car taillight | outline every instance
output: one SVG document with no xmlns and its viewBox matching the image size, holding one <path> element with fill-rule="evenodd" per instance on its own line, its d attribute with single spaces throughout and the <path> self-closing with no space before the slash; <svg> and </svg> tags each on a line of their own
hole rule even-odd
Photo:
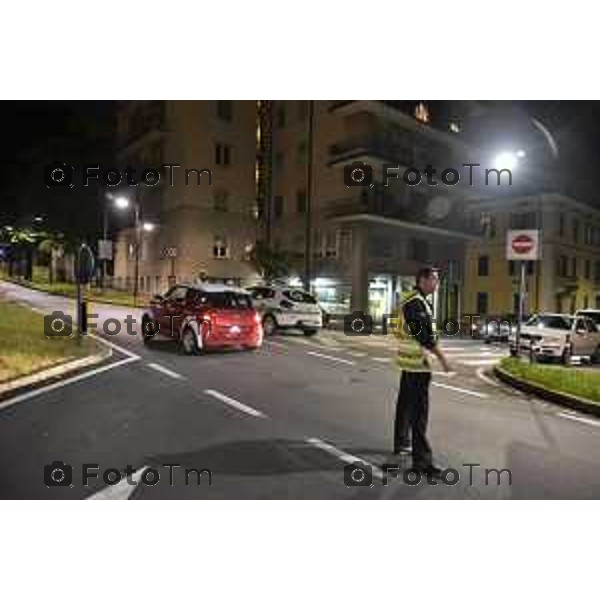
<svg viewBox="0 0 600 600">
<path fill-rule="evenodd" d="M 254 313 L 254 321 L 258 324 L 262 323 L 261 322 L 261 318 L 259 314 L 258 313 Z"/>
</svg>

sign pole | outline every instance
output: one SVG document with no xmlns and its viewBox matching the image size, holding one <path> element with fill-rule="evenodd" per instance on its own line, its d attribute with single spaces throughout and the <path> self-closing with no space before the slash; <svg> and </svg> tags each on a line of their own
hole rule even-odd
<svg viewBox="0 0 600 600">
<path fill-rule="evenodd" d="M 520 261 L 520 270 L 519 293 L 518 319 L 517 323 L 516 338 L 516 344 L 517 356 L 521 355 L 520 354 L 520 344 L 521 324 L 523 319 L 524 313 L 525 284 L 525 271 L 526 261 Z"/>
</svg>

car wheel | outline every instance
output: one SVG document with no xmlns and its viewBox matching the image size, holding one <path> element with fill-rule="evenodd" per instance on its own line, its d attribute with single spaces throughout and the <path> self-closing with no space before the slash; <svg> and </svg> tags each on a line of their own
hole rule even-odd
<svg viewBox="0 0 600 600">
<path fill-rule="evenodd" d="M 151 322 L 149 318 L 148 320 L 146 317 L 142 319 L 142 339 L 144 344 L 147 345 L 151 344 L 154 338 L 154 335 L 148 335 L 147 331 Z"/>
<path fill-rule="evenodd" d="M 304 335 L 309 337 L 317 334 L 317 330 L 315 329 L 304 329 L 303 332 Z"/>
<path fill-rule="evenodd" d="M 277 323 L 275 319 L 272 315 L 266 315 L 263 320 L 263 328 L 265 336 L 269 336 L 273 335 L 276 331 L 277 327 Z"/>
<path fill-rule="evenodd" d="M 191 327 L 187 326 L 182 333 L 180 341 L 180 348 L 183 354 L 188 355 L 194 355 L 198 354 L 197 338 L 196 334 Z"/>
<path fill-rule="evenodd" d="M 484 338 L 484 342 L 485 344 L 489 344 L 491 343 L 491 339 L 489 338 Z"/>
<path fill-rule="evenodd" d="M 591 357 L 591 362 L 596 363 L 600 363 L 600 345 L 598 345 L 595 351 Z"/>
</svg>

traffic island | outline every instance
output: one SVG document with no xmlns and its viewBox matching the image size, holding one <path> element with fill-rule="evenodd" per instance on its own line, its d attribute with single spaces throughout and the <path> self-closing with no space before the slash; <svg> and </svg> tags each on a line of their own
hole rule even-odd
<svg viewBox="0 0 600 600">
<path fill-rule="evenodd" d="M 503 359 L 493 370 L 498 379 L 528 394 L 534 395 L 551 402 L 600 417 L 600 370 L 563 366 L 532 364 L 519 358 L 509 357 Z"/>
<path fill-rule="evenodd" d="M 50 379 L 55 379 L 106 360 L 110 355 L 110 348 L 89 337 L 76 338 L 65 335 L 46 337 L 44 327 L 44 315 L 22 305 L 0 299 L 0 308 L 2 315 L 0 322 L 0 403 L 3 398 L 12 395 L 18 390 L 38 385 Z"/>
</svg>

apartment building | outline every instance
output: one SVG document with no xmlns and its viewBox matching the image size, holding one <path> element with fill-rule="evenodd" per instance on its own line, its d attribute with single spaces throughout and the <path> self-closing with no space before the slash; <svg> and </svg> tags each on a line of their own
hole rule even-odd
<svg viewBox="0 0 600 600">
<path fill-rule="evenodd" d="M 202 275 L 214 281 L 229 281 L 236 283 L 251 281 L 256 275 L 249 258 L 258 235 L 258 216 L 256 202 L 256 148 L 257 110 L 255 101 L 134 101 L 121 103 L 118 108 L 118 160 L 122 168 L 131 164 L 139 175 L 144 168 L 151 168 L 166 164 L 179 164 L 181 168 L 161 169 L 161 182 L 155 186 L 139 185 L 139 201 L 142 221 L 153 223 L 152 231 L 141 230 L 138 281 L 139 291 L 153 293 L 162 292 L 175 281 L 190 280 Z M 113 279 L 115 287 L 132 288 L 135 271 L 135 231 L 131 226 L 120 230 L 117 240 Z M 113 193 L 135 196 L 135 189 L 120 185 Z M 173 175 L 172 186 L 169 181 L 170 171 Z M 192 170 L 186 179 L 186 169 Z M 211 170 L 210 177 L 203 169 Z"/>
<path fill-rule="evenodd" d="M 268 236 L 275 248 L 288 252 L 294 259 L 294 275 L 305 278 L 307 247 L 309 252 L 311 286 L 325 307 L 335 314 L 361 309 L 377 316 L 392 311 L 401 290 L 413 288 L 416 269 L 426 265 L 436 265 L 444 275 L 437 304 L 441 316 L 460 312 L 463 265 L 467 243 L 475 237 L 467 230 L 462 199 L 471 192 L 463 186 L 411 186 L 398 179 L 384 186 L 382 166 L 386 163 L 423 169 L 429 163 L 440 169 L 461 164 L 468 149 L 459 138 L 457 124 L 448 123 L 445 131 L 428 125 L 427 106 L 422 103 L 373 101 L 273 101 L 269 128 L 272 157 L 272 202 L 264 218 L 268 223 Z M 373 167 L 373 186 L 347 187 L 343 169 L 355 161 L 363 161 Z M 309 154 L 312 149 L 312 169 L 309 173 Z M 308 119 L 313 110 L 311 133 Z M 307 245 L 306 232 L 312 232 Z"/>
<path fill-rule="evenodd" d="M 480 224 L 482 236 L 468 244 L 465 268 L 464 312 L 486 315 L 518 312 L 519 270 L 517 263 L 506 261 L 506 233 L 508 229 L 540 229 L 542 256 L 540 261 L 527 263 L 525 313 L 545 311 L 572 313 L 580 308 L 600 308 L 600 211 L 572 198 L 558 194 L 543 194 L 535 196 L 495 199 L 471 199 L 468 203 L 468 217 L 474 225 Z"/>
</svg>

